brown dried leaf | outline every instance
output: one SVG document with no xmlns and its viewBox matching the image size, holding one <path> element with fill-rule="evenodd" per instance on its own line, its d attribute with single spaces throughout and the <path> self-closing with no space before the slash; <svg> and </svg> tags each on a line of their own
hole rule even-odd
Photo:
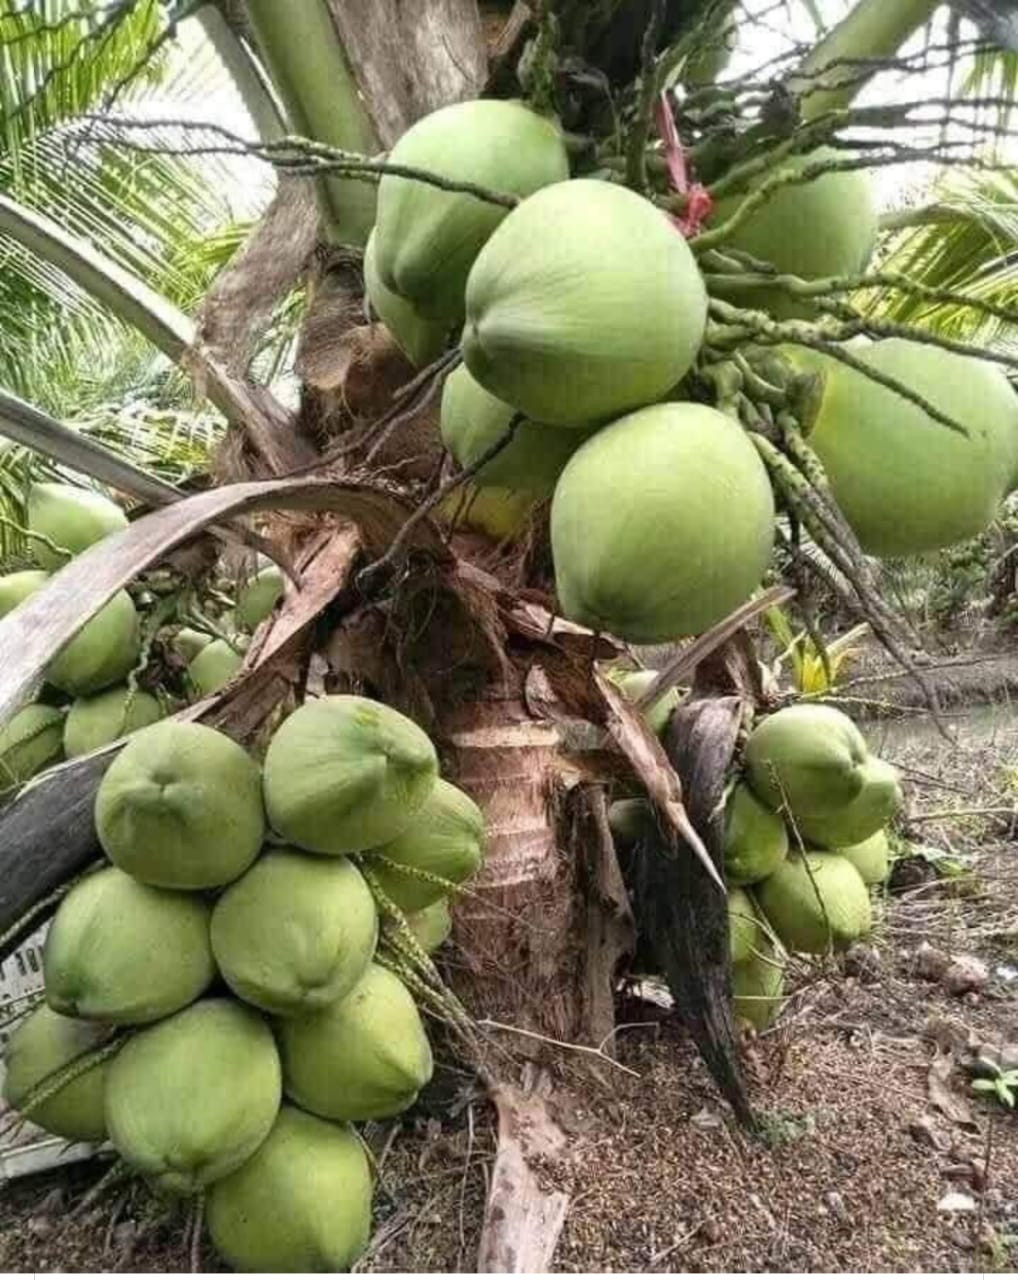
<svg viewBox="0 0 1018 1280">
<path fill-rule="evenodd" d="M 937 1050 L 930 1066 L 928 1077 L 928 1095 L 932 1104 L 936 1108 L 951 1121 L 964 1127 L 978 1127 L 968 1100 L 955 1092 L 950 1086 L 950 1078 L 954 1070 L 955 1062 L 953 1056 Z"/>
</svg>

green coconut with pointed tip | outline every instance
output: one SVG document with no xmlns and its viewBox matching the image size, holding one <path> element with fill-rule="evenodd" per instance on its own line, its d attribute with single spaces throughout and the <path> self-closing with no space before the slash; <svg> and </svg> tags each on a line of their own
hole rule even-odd
<svg viewBox="0 0 1018 1280">
<path fill-rule="evenodd" d="M 387 174 L 379 182 L 373 258 L 384 287 L 413 303 L 421 315 L 442 321 L 456 321 L 463 313 L 463 297 L 468 274 L 480 250 L 509 212 L 507 207 L 464 192 L 444 191 L 428 183 Z M 563 137 L 556 123 L 518 102 L 484 99 L 458 103 L 436 110 L 416 122 L 398 141 L 387 157 L 388 164 L 422 169 L 441 178 L 471 183 L 505 195 L 525 197 L 543 187 L 569 178 L 569 165 Z"/>
<path fill-rule="evenodd" d="M 105 1113 L 109 1136 L 120 1156 L 163 1191 L 180 1196 L 193 1195 L 236 1170 L 257 1151 L 270 1132 L 281 1103 L 281 1065 L 271 1031 L 258 1014 L 233 1000 L 205 999 L 135 1034 L 119 1053 L 107 1072 Z"/>
<path fill-rule="evenodd" d="M 776 267 L 780 273 L 811 280 L 859 274 L 865 269 L 876 243 L 878 213 L 871 179 L 863 169 L 826 173 L 809 180 L 775 188 L 763 204 L 755 208 L 724 245 Z M 772 179 L 777 170 L 802 174 L 811 166 L 844 159 L 842 154 L 830 148 L 821 148 L 808 154 L 784 158 L 766 170 L 748 191 L 720 200 L 710 222 L 717 227 L 732 217 L 747 198 L 755 195 L 762 183 Z M 782 319 L 813 315 L 813 304 L 779 288 L 743 288 L 728 291 L 733 300 L 746 307 L 765 310 Z"/>
<path fill-rule="evenodd" d="M 737 1019 L 747 1022 L 758 1031 L 762 1031 L 770 1025 L 780 1010 L 783 1000 L 785 971 L 784 964 L 769 941 L 765 939 L 758 946 L 756 952 L 742 962 L 732 966 L 733 1012 Z"/>
<path fill-rule="evenodd" d="M 42 569 L 58 569 L 70 558 L 109 535 L 126 528 L 128 521 L 123 511 L 110 499 L 94 490 L 66 484 L 39 482 L 30 487 L 27 504 L 27 525 L 31 534 L 40 535 L 70 556 L 60 554 L 39 537 L 29 539 L 33 556 Z"/>
<path fill-rule="evenodd" d="M 378 922 L 374 900 L 359 870 L 346 858 L 324 859 L 294 850 L 278 849 L 266 853 L 218 899 L 212 919 L 211 940 L 216 962 L 226 982 L 242 1000 L 280 1016 L 320 1008 L 344 997 L 364 974 L 376 946 Z"/>
<path fill-rule="evenodd" d="M 807 439 L 823 463 L 834 497 L 867 554 L 884 557 L 917 555 L 960 543 L 981 533 L 994 521 L 1002 500 L 1018 482 L 1018 398 L 1001 366 L 911 340 L 889 338 L 854 349 L 854 356 L 875 373 L 905 387 L 963 429 L 952 429 L 894 390 L 835 360 L 794 350 L 788 353 L 793 367 L 819 375 L 818 392 Z"/>
<path fill-rule="evenodd" d="M 198 896 L 151 888 L 116 868 L 107 868 L 90 875 L 73 887 L 62 901 L 51 924 L 44 947 L 43 966 L 47 1004 L 57 1012 L 77 1018 L 126 1025 L 146 1024 L 170 1015 L 197 999 L 213 981 L 215 969 L 209 937 L 211 906 Z"/>
<path fill-rule="evenodd" d="M 67 758 L 73 758 L 87 754 L 162 719 L 165 714 L 164 708 L 156 697 L 142 690 L 130 690 L 127 685 L 118 685 L 93 695 L 80 697 L 70 707 L 63 729 L 63 747 Z"/>
<path fill-rule="evenodd" d="M 466 368 L 485 389 L 536 422 L 583 428 L 657 401 L 672 391 L 691 367 L 703 339 L 708 298 L 696 262 L 681 233 L 661 210 L 626 188 L 597 180 L 579 179 L 549 187 L 526 200 L 506 218 L 478 256 L 467 282 L 465 323 L 461 343 Z"/>
<path fill-rule="evenodd" d="M 735 420 L 706 405 L 670 402 L 639 411 L 604 428 L 582 446 L 567 465 L 555 490 L 551 512 L 551 539 L 557 592 L 563 615 L 590 628 L 639 644 L 663 643 L 704 631 L 745 601 L 759 585 L 769 560 L 774 534 L 774 503 L 768 476 L 746 433 Z"/>
<path fill-rule="evenodd" d="M 367 1245 L 371 1227 L 372 1176 L 364 1146 L 352 1129 L 309 1115 L 295 1107 L 283 1105 L 266 1141 L 244 1165 L 211 1187 L 205 1206 L 211 1240 L 221 1255 L 239 1272 L 273 1274 L 278 1273 L 347 1272 Z"/>
<path fill-rule="evenodd" d="M 331 1120 L 360 1121 L 389 1117 L 407 1109 L 431 1077 L 433 1066 L 431 1050 L 421 1018 L 410 992 L 393 972 L 372 962 L 356 987 L 343 999 L 322 1010 L 285 1019 L 277 1026 L 286 1095 L 306 1110 Z"/>
<path fill-rule="evenodd" d="M 63 754 L 64 714 L 60 709 L 40 703 L 33 703 L 21 709 L 0 730 L 0 793 L 22 784 L 49 766 L 60 761 Z"/>
<path fill-rule="evenodd" d="M 623 692 L 630 701 L 637 701 L 646 693 L 660 674 L 655 670 L 644 670 L 630 671 L 614 669 L 608 672 L 609 677 Z M 672 688 L 667 691 L 642 713 L 649 729 L 656 735 L 660 736 L 667 726 L 673 710 L 678 706 L 681 696 L 678 689 Z"/>
<path fill-rule="evenodd" d="M 211 634 L 186 626 L 179 629 L 172 638 L 172 646 L 176 651 L 186 662 L 190 662 L 205 648 L 213 642 L 214 638 Z"/>
<path fill-rule="evenodd" d="M 407 914 L 407 924 L 420 946 L 428 953 L 432 953 L 445 943 L 452 931 L 452 921 L 448 899 L 443 897 L 418 911 Z"/>
<path fill-rule="evenodd" d="M 42 570 L 24 570 L 0 576 L 0 617 L 5 616 L 45 584 L 50 574 Z"/>
<path fill-rule="evenodd" d="M 387 897 L 406 913 L 419 910 L 449 893 L 449 883 L 459 885 L 474 875 L 483 860 L 485 839 L 484 815 L 474 801 L 460 789 L 439 778 L 421 808 L 407 828 L 394 840 L 372 851 L 366 863 Z M 435 876 L 445 883 L 428 882 L 427 876 Z"/>
<path fill-rule="evenodd" d="M 827 816 L 844 807 L 862 791 L 870 755 L 865 739 L 853 721 L 840 710 L 822 705 L 800 704 L 786 707 L 760 721 L 749 735 L 745 752 L 746 778 L 759 801 L 776 812 L 786 812 L 798 825 L 805 816 Z"/>
<path fill-rule="evenodd" d="M 771 877 L 759 884 L 755 890 L 758 904 L 783 945 L 790 950 L 817 955 L 845 949 L 870 931 L 872 920 L 869 892 L 858 871 L 848 859 L 836 853 L 808 851 L 788 858 Z"/>
<path fill-rule="evenodd" d="M 366 245 L 363 265 L 366 296 L 374 311 L 409 361 L 416 367 L 424 367 L 436 360 L 446 346 L 452 325 L 448 322 L 431 319 L 423 315 L 414 304 L 386 287 L 378 272 L 375 257 L 375 234 L 373 231 Z"/>
<path fill-rule="evenodd" d="M 549 498 L 565 465 L 585 438 L 584 433 L 552 427 L 524 420 L 516 426 L 510 442 L 474 475 L 478 484 L 529 493 L 538 499 Z M 513 407 L 491 395 L 476 381 L 465 367 L 460 366 L 445 381 L 441 410 L 441 431 L 443 443 L 461 467 L 470 468 L 502 439 L 512 424 L 515 414 Z"/>
<path fill-rule="evenodd" d="M 799 834 L 809 841 L 830 849 L 837 849 L 862 842 L 882 829 L 901 809 L 903 801 L 899 772 L 894 767 L 879 758 L 870 756 L 861 767 L 862 785 L 858 794 L 848 803 L 831 811 L 813 814 L 805 814 L 798 820 Z"/>
<path fill-rule="evenodd" d="M 277 565 L 270 563 L 262 567 L 238 589 L 235 606 L 236 623 L 244 630 L 252 633 L 273 611 L 283 597 L 285 589 L 285 577 Z"/>
<path fill-rule="evenodd" d="M 746 891 L 738 887 L 728 890 L 728 909 L 730 958 L 733 965 L 747 961 L 761 942 L 762 933 L 753 903 Z"/>
<path fill-rule="evenodd" d="M 271 825 L 284 839 L 302 849 L 329 854 L 360 852 L 387 843 L 407 828 L 428 799 L 438 775 L 438 760 L 431 740 L 412 720 L 380 702 L 350 694 L 308 700 L 288 717 L 272 737 L 264 761 L 264 796 Z"/>
<path fill-rule="evenodd" d="M 39 1005 L 20 1022 L 11 1035 L 4 1052 L 3 1098 L 8 1105 L 38 1127 L 70 1141 L 98 1142 L 105 1139 L 104 1089 L 109 1059 L 90 1065 L 71 1079 L 43 1102 L 25 1113 L 24 1107 L 38 1087 L 46 1089 L 64 1069 L 71 1068 L 74 1062 L 98 1050 L 116 1034 L 114 1028 L 62 1016 L 45 1005 Z"/>
<path fill-rule="evenodd" d="M 104 775 L 96 796 L 95 819 L 99 839 L 110 861 L 146 884 L 173 889 L 204 889 L 222 886 L 238 878 L 256 858 L 261 846 L 265 827 L 260 770 L 244 749 L 226 735 L 201 724 L 169 720 L 148 727 L 133 734 Z"/>
<path fill-rule="evenodd" d="M 835 851 L 851 862 L 867 885 L 879 884 L 886 880 L 890 866 L 891 854 L 887 830 L 881 829 L 861 842 L 837 848 Z"/>
<path fill-rule="evenodd" d="M 774 872 L 787 855 L 789 844 L 787 829 L 781 817 L 759 801 L 747 785 L 739 783 L 733 789 L 726 806 L 724 836 L 724 869 L 727 882 L 734 885 L 751 885 L 765 878 Z"/>
<path fill-rule="evenodd" d="M 227 685 L 243 664 L 243 655 L 224 639 L 213 639 L 211 643 L 203 647 L 188 664 L 187 675 L 197 697 L 202 698 L 208 697 Z"/>
</svg>

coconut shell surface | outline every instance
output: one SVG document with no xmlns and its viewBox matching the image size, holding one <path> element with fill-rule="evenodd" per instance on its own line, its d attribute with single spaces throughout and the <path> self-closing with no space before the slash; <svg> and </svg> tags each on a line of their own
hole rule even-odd
<svg viewBox="0 0 1018 1280">
<path fill-rule="evenodd" d="M 187 674 L 198 698 L 206 697 L 226 686 L 243 664 L 243 656 L 224 639 L 214 639 L 204 647 L 188 663 Z"/>
<path fill-rule="evenodd" d="M 58 708 L 38 703 L 34 703 L 20 709 L 0 731 L 0 793 L 19 785 L 50 765 L 61 760 L 63 750 L 64 716 Z"/>
<path fill-rule="evenodd" d="M 123 680 L 137 664 L 141 646 L 139 619 L 130 595 L 125 591 L 120 591 L 84 626 L 49 666 L 46 677 L 49 682 L 66 693 L 77 696 L 91 694 Z"/>
<path fill-rule="evenodd" d="M 787 855 L 789 846 L 788 833 L 782 818 L 758 800 L 746 784 L 740 782 L 733 789 L 726 806 L 724 840 L 724 869 L 727 882 L 734 885 L 749 885 L 765 878 L 774 872 Z"/>
<path fill-rule="evenodd" d="M 741 963 L 732 966 L 733 1010 L 736 1017 L 749 1023 L 759 1031 L 765 1029 L 773 1021 L 780 1009 L 784 990 L 784 967 L 771 944 L 766 942 L 755 953 Z"/>
<path fill-rule="evenodd" d="M 903 802 L 899 773 L 894 767 L 876 757 L 870 757 L 862 767 L 862 785 L 860 791 L 848 804 L 825 813 L 805 814 L 798 821 L 800 836 L 825 848 L 840 850 L 843 846 L 858 844 L 881 830 L 899 811 Z"/>
<path fill-rule="evenodd" d="M 364 280 L 366 296 L 374 311 L 385 326 L 402 352 L 415 367 L 423 367 L 433 362 L 445 347 L 451 326 L 448 322 L 431 319 L 421 314 L 413 304 L 386 287 L 378 272 L 375 257 L 375 232 L 371 233 L 365 249 L 364 260 Z"/>
<path fill-rule="evenodd" d="M 40 534 L 57 547 L 75 555 L 107 536 L 127 527 L 128 521 L 123 511 L 107 497 L 93 490 L 60 483 L 36 483 L 30 488 L 27 505 L 28 527 L 31 533 Z M 67 562 L 68 557 L 61 555 L 44 541 L 32 539 L 32 554 L 43 569 L 55 569 Z"/>
<path fill-rule="evenodd" d="M 808 851 L 802 855 L 793 855 L 755 890 L 759 906 L 783 944 L 790 950 L 816 955 L 842 950 L 869 932 L 872 922 L 871 905 L 867 887 L 851 862 L 838 854 Z"/>
<path fill-rule="evenodd" d="M 69 759 L 86 754 L 163 718 L 165 711 L 156 697 L 141 690 L 130 691 L 126 685 L 118 685 L 97 694 L 76 699 L 68 712 L 63 732 L 64 752 Z"/>
<path fill-rule="evenodd" d="M 890 865 L 890 848 L 886 830 L 882 829 L 861 842 L 835 850 L 851 862 L 867 885 L 879 884 L 886 880 Z"/>
<path fill-rule="evenodd" d="M 781 709 L 755 725 L 747 742 L 745 754 L 746 775 L 753 792 L 770 810 L 788 812 L 797 823 L 806 815 L 826 815 L 850 803 L 862 790 L 869 753 L 866 741 L 850 717 L 832 707 L 800 704 Z"/>
</svg>

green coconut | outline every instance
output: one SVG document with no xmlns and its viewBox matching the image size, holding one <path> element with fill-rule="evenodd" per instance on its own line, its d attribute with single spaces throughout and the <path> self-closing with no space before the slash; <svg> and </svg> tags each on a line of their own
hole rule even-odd
<svg viewBox="0 0 1018 1280">
<path fill-rule="evenodd" d="M 433 1067 L 431 1049 L 418 1010 L 408 990 L 391 971 L 373 962 L 355 988 L 342 1000 L 321 1010 L 285 1019 L 276 1028 L 283 1065 L 284 1091 L 298 1105 L 329 1120 L 361 1121 L 392 1116 L 408 1108 L 431 1077 Z"/>
<path fill-rule="evenodd" d="M 96 797 L 95 818 L 100 842 L 112 862 L 141 881 L 162 888 L 201 889 L 223 885 L 239 877 L 255 859 L 261 846 L 265 827 L 259 768 L 243 748 L 224 734 L 200 724 L 170 720 L 140 730 L 130 738 L 103 777 Z"/>
<path fill-rule="evenodd" d="M 462 791 L 440 778 L 408 827 L 392 841 L 374 850 L 367 864 L 386 896 L 406 913 L 419 910 L 449 893 L 449 883 L 459 885 L 475 873 L 483 858 L 485 834 L 484 816 L 474 801 Z M 438 876 L 443 883 L 428 882 L 427 876 Z"/>
<path fill-rule="evenodd" d="M 463 313 L 464 288 L 474 259 L 508 212 L 507 208 L 464 192 L 443 191 L 428 183 L 386 174 L 379 184 L 373 255 L 381 282 L 390 290 L 413 303 L 421 315 L 443 321 L 456 321 Z M 487 99 L 452 104 L 417 120 L 389 152 L 388 163 L 424 170 L 443 178 L 475 184 L 507 195 L 524 196 L 569 177 L 568 155 L 558 125 L 519 103 Z"/>
<path fill-rule="evenodd" d="M 475 474 L 479 484 L 526 492 L 538 499 L 549 497 L 564 466 L 585 438 L 584 433 L 522 421 L 516 427 L 510 442 Z M 514 408 L 485 391 L 464 366 L 460 366 L 447 378 L 443 391 L 441 414 L 441 431 L 443 442 L 456 461 L 464 468 L 471 467 L 507 433 L 515 416 Z"/>
<path fill-rule="evenodd" d="M 187 669 L 188 678 L 198 698 L 208 697 L 222 688 L 230 681 L 243 664 L 243 656 L 231 645 L 223 639 L 215 639 L 210 643 L 203 647 L 189 663 Z"/>
<path fill-rule="evenodd" d="M 364 1146 L 353 1130 L 310 1115 L 294 1107 L 282 1106 L 267 1140 L 243 1166 L 211 1187 L 205 1206 L 212 1243 L 233 1268 L 242 1273 L 346 1272 L 368 1244 L 371 1224 L 372 1178 Z"/>
<path fill-rule="evenodd" d="M 27 521 L 29 532 L 49 541 L 32 538 L 32 554 L 41 567 L 52 570 L 60 567 L 70 558 L 109 535 L 127 527 L 128 521 L 123 511 L 107 497 L 91 489 L 60 483 L 35 483 L 30 488 L 27 505 Z M 54 547 L 71 554 L 60 554 Z"/>
<path fill-rule="evenodd" d="M 836 361 L 793 353 L 790 358 L 798 368 L 820 373 L 822 383 L 807 438 L 824 465 L 835 498 L 866 553 L 881 557 L 908 556 L 942 548 L 975 537 L 993 522 L 1003 497 L 1013 488 L 1018 464 L 1018 399 L 1001 366 L 929 345 L 892 337 L 858 348 L 853 354 L 869 368 L 916 393 L 965 430 L 953 430 L 899 393 Z"/>
<path fill-rule="evenodd" d="M 115 1029 L 62 1016 L 44 1005 L 39 1005 L 20 1022 L 10 1037 L 4 1053 L 3 1099 L 6 1103 L 40 1128 L 71 1141 L 95 1142 L 105 1140 L 104 1089 L 109 1060 L 101 1061 L 75 1074 L 72 1068 L 68 1073 L 74 1077 L 28 1113 L 23 1110 L 32 1093 L 42 1084 L 45 1090 L 76 1060 L 101 1048 L 115 1033 Z"/>
<path fill-rule="evenodd" d="M 258 570 L 238 591 L 235 604 L 235 615 L 238 626 L 251 633 L 269 616 L 283 597 L 285 589 L 285 578 L 278 566 L 271 563 Z"/>
<path fill-rule="evenodd" d="M 751 899 L 744 889 L 735 887 L 728 891 L 728 907 L 730 958 L 733 965 L 742 963 L 749 959 L 760 943 L 762 934 L 757 916 Z"/>
<path fill-rule="evenodd" d="M 629 700 L 636 701 L 644 695 L 660 674 L 655 670 L 644 670 L 628 671 L 615 669 L 608 672 L 609 678 L 619 687 Z M 649 730 L 659 736 L 664 733 L 670 719 L 672 711 L 678 706 L 681 696 L 678 689 L 672 687 L 642 713 Z"/>
<path fill-rule="evenodd" d="M 418 911 L 408 914 L 406 918 L 407 924 L 420 946 L 429 954 L 437 950 L 451 935 L 452 921 L 447 898 L 441 898 Z"/>
<path fill-rule="evenodd" d="M 330 854 L 358 852 L 388 843 L 403 831 L 421 809 L 433 789 L 438 771 L 437 755 L 428 737 L 414 722 L 388 706 L 364 697 L 342 695 L 309 700 L 291 714 L 274 734 L 265 756 L 264 791 L 269 818 L 274 829 L 286 840 L 303 849 Z"/>
<path fill-rule="evenodd" d="M 774 503 L 766 471 L 746 433 L 737 422 L 707 405 L 671 402 L 638 411 L 603 429 L 581 447 L 562 473 L 551 507 L 551 538 L 558 598 L 565 616 L 596 631 L 606 631 L 633 643 L 656 644 L 703 632 L 746 600 L 759 584 L 768 563 L 774 535 Z"/>
<path fill-rule="evenodd" d="M 59 690 L 74 696 L 88 695 L 124 680 L 138 662 L 141 646 L 139 619 L 130 595 L 125 591 L 119 591 L 77 634 L 61 651 L 46 671 L 46 679 Z"/>
<path fill-rule="evenodd" d="M 164 1192 L 191 1196 L 239 1168 L 260 1146 L 272 1128 L 281 1100 L 280 1060 L 268 1025 L 254 1012 L 229 999 L 205 999 L 136 1034 L 125 1045 L 107 1071 L 105 1112 L 109 1136 L 122 1158 L 152 1180 Z"/>
<path fill-rule="evenodd" d="M 500 226 L 479 255 L 468 279 L 462 349 L 467 368 L 483 387 L 536 422 L 575 427 L 607 419 L 659 400 L 674 388 L 691 366 L 703 339 L 707 301 L 703 281 L 685 239 L 662 211 L 627 188 L 596 180 L 582 179 L 550 186 L 522 203 Z"/>
<path fill-rule="evenodd" d="M 788 853 L 788 833 L 782 818 L 758 800 L 748 786 L 740 782 L 733 789 L 726 806 L 724 837 L 724 869 L 727 882 L 734 885 L 751 885 L 769 876 L 777 869 Z"/>
<path fill-rule="evenodd" d="M 430 319 L 421 314 L 413 304 L 386 287 L 378 274 L 375 258 L 375 236 L 373 231 L 366 245 L 363 265 L 365 293 L 374 311 L 404 354 L 415 367 L 424 367 L 435 361 L 446 346 L 452 324 Z"/>
<path fill-rule="evenodd" d="M 213 642 L 214 636 L 190 627 L 183 627 L 172 637 L 172 646 L 187 663 L 194 658 L 206 647 Z"/>
<path fill-rule="evenodd" d="M 798 819 L 799 833 L 807 840 L 827 848 L 840 850 L 844 846 L 857 844 L 876 833 L 896 815 L 903 803 L 899 772 L 892 766 L 876 757 L 869 757 L 861 768 L 862 786 L 858 794 L 847 804 L 827 812 L 804 814 Z"/>
<path fill-rule="evenodd" d="M 765 940 L 748 959 L 732 966 L 733 1012 L 737 1018 L 749 1023 L 759 1031 L 764 1030 L 773 1020 L 781 1008 L 784 989 L 784 966 L 770 943 Z"/>
<path fill-rule="evenodd" d="M 458 530 L 465 529 L 480 533 L 497 542 L 519 537 L 531 525 L 537 501 L 533 495 L 525 491 L 516 491 L 504 488 L 467 485 L 447 495 L 437 509 L 443 518 Z"/>
<path fill-rule="evenodd" d="M 869 892 L 859 873 L 849 860 L 837 853 L 808 851 L 804 854 L 790 856 L 772 876 L 758 885 L 755 891 L 760 908 L 785 947 L 792 951 L 821 955 L 830 950 L 843 950 L 870 931 L 872 920 Z"/>
<path fill-rule="evenodd" d="M 118 685 L 100 693 L 76 699 L 68 712 L 63 731 L 63 748 L 68 759 L 86 754 L 126 736 L 163 718 L 165 712 L 157 697 L 140 690 L 131 690 L 125 685 Z"/>
<path fill-rule="evenodd" d="M 858 274 L 865 269 L 876 243 L 878 213 L 871 179 L 864 170 L 827 173 L 810 181 L 778 187 L 728 238 L 725 245 L 778 268 L 779 272 L 811 280 Z M 730 291 L 733 299 L 750 308 L 767 310 L 781 319 L 812 314 L 812 304 L 778 288 L 744 288 Z M 776 169 L 801 173 L 811 165 L 844 158 L 842 154 L 828 147 L 810 153 L 783 159 L 762 174 L 761 181 L 771 179 Z M 711 222 L 715 227 L 728 220 L 755 189 L 719 201 Z"/>
<path fill-rule="evenodd" d="M 781 709 L 756 725 L 748 738 L 745 754 L 747 779 L 757 798 L 774 811 L 787 812 L 797 824 L 810 815 L 829 815 L 855 799 L 863 788 L 870 755 L 865 740 L 851 718 L 834 708 L 820 705 L 799 704 Z"/>
<path fill-rule="evenodd" d="M 608 814 L 609 825 L 616 847 L 621 850 L 631 849 L 642 840 L 652 838 L 659 831 L 653 807 L 646 799 L 628 798 L 613 802 L 609 807 Z"/>
<path fill-rule="evenodd" d="M 881 829 L 863 841 L 852 845 L 838 848 L 836 852 L 851 862 L 867 885 L 879 884 L 886 880 L 890 864 L 890 847 L 886 830 Z"/>
<path fill-rule="evenodd" d="M 46 583 L 49 576 L 44 570 L 24 570 L 0 576 L 0 617 L 5 616 Z"/>
<path fill-rule="evenodd" d="M 62 759 L 64 724 L 63 712 L 57 708 L 34 702 L 21 709 L 0 730 L 0 793 L 20 785 L 49 766 Z"/>
<path fill-rule="evenodd" d="M 323 1007 L 345 996 L 362 976 L 373 954 L 377 937 L 377 915 L 374 900 L 359 870 L 345 858 L 323 859 L 292 850 L 278 849 L 264 855 L 220 897 L 212 918 L 211 939 L 215 959 L 225 980 L 240 998 L 262 1009 L 282 1015 Z"/>
<path fill-rule="evenodd" d="M 46 1001 L 58 1013 L 89 1020 L 128 1025 L 149 1023 L 173 1013 L 194 1001 L 211 983 L 216 973 L 209 938 L 211 907 L 201 897 L 145 886 L 117 868 L 107 868 L 90 875 L 73 887 L 62 901 L 47 934 L 43 959 Z"/>
</svg>

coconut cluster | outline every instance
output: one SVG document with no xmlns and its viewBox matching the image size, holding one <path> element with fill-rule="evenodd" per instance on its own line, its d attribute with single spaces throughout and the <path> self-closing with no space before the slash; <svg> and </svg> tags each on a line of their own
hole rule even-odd
<svg viewBox="0 0 1018 1280">
<path fill-rule="evenodd" d="M 6 1055 L 5 1100 L 35 1123 L 67 1140 L 110 1141 L 124 1160 L 166 1194 L 205 1194 L 210 1233 L 222 1256 L 242 1271 L 347 1270 L 369 1239 L 372 1182 L 367 1157 L 353 1124 L 393 1116 L 411 1106 L 432 1074 L 432 1049 L 414 998 L 378 945 L 388 928 L 403 932 L 404 945 L 434 951 L 450 932 L 447 896 L 478 870 L 484 853 L 484 817 L 470 798 L 440 777 L 435 747 L 419 726 L 392 708 L 363 697 L 333 696 L 307 702 L 285 719 L 269 743 L 262 766 L 232 738 L 198 723 L 167 719 L 134 732 L 104 775 L 95 802 L 95 828 L 109 863 L 72 886 L 55 913 L 43 950 L 45 1000 L 13 1032 Z"/>
<path fill-rule="evenodd" d="M 736 1014 L 758 1028 L 766 1027 L 780 1008 L 783 993 L 785 958 L 788 952 L 821 955 L 844 949 L 870 932 L 873 923 L 869 888 L 885 881 L 891 860 L 888 827 L 903 803 L 897 770 L 871 753 L 857 725 L 841 711 L 822 705 L 796 704 L 769 715 L 753 728 L 746 744 L 743 773 L 730 786 L 724 811 L 724 873 L 727 884 L 732 988 Z M 624 848 L 654 836 L 655 818 L 644 800 L 621 800 L 611 806 L 610 821 L 617 844 Z M 632 697 L 640 697 L 657 673 L 650 671 L 614 675 Z M 659 733 L 663 727 L 660 702 L 647 713 L 648 726 Z"/>
</svg>

